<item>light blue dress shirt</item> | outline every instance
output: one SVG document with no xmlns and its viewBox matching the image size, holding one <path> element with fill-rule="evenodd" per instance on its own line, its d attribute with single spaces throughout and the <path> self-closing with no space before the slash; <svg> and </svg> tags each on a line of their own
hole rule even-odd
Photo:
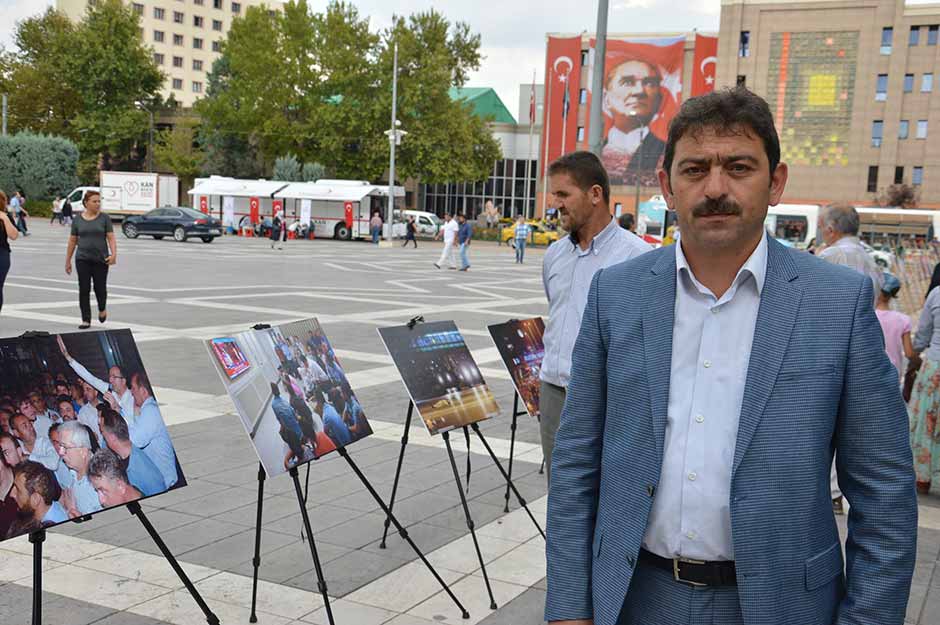
<svg viewBox="0 0 940 625">
<path fill-rule="evenodd" d="M 68 469 L 72 480 L 70 488 L 72 492 L 74 503 L 80 515 L 85 515 L 94 513 L 102 509 L 98 495 L 87 474 L 80 481 L 77 474 L 74 470 Z"/>
<path fill-rule="evenodd" d="M 139 414 L 135 422 L 129 426 L 130 437 L 133 444 L 143 450 L 146 455 L 150 458 L 160 471 L 168 488 L 176 484 L 178 479 L 175 453 L 156 400 L 152 396 L 147 398 L 141 406 Z"/>
<path fill-rule="evenodd" d="M 55 524 L 64 522 L 69 519 L 68 515 L 63 506 L 58 501 L 54 501 L 47 511 L 42 520 L 43 525 Z"/>
<path fill-rule="evenodd" d="M 670 381 L 662 469 L 643 543 L 644 549 L 664 557 L 682 557 L 709 561 L 734 559 L 730 513 L 731 474 L 748 365 L 767 267 L 767 242 L 765 233 L 757 247 L 738 272 L 730 287 L 719 299 L 695 278 L 683 253 L 681 244 L 676 244 L 677 273 Z"/>
<path fill-rule="evenodd" d="M 541 380 L 557 386 L 567 387 L 570 379 L 571 357 L 580 326 L 592 279 L 598 270 L 630 259 L 650 250 L 651 246 L 634 234 L 620 227 L 616 219 L 611 218 L 610 222 L 591 242 L 587 249 L 583 249 L 569 236 L 554 242 L 545 253 L 543 260 L 543 282 L 549 306 L 549 314 L 543 339 L 545 349 L 540 376 Z"/>
</svg>

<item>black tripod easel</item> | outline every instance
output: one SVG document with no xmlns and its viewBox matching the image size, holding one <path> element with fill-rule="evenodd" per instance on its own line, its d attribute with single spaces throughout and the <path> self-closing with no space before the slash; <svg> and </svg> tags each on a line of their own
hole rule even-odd
<svg viewBox="0 0 940 625">
<path fill-rule="evenodd" d="M 138 518 L 161 552 L 164 557 L 173 569 L 204 614 L 208 625 L 219 625 L 220 621 L 207 604 L 142 510 L 138 502 L 131 502 L 126 505 L 130 513 Z M 32 625 L 41 625 L 42 621 L 42 547 L 46 537 L 46 532 L 43 528 L 35 532 L 29 534 L 29 541 L 33 546 L 33 564 Z M 91 517 L 82 517 L 82 521 Z"/>
<path fill-rule="evenodd" d="M 510 450 L 508 468 L 508 474 L 506 491 L 504 497 L 505 501 L 504 512 L 508 513 L 509 509 L 510 493 L 512 488 L 510 483 L 513 470 L 514 448 L 515 443 L 518 417 L 528 415 L 528 410 L 518 410 L 520 396 L 517 390 L 514 391 L 513 408 L 511 427 Z M 544 469 L 545 461 L 543 456 L 538 473 L 544 475 Z M 540 422 L 540 416 L 536 419 Z"/>
<path fill-rule="evenodd" d="M 141 508 L 139 502 L 135 501 L 125 505 L 131 514 L 138 518 L 161 552 L 205 615 L 208 625 L 219 625 L 219 618 L 213 613 L 149 520 Z M 33 581 L 32 604 L 32 625 L 41 625 L 42 621 L 42 548 L 46 538 L 46 532 L 44 528 L 29 534 L 29 541 L 33 546 Z M 31 330 L 24 333 L 19 337 L 24 339 L 39 338 L 50 338 L 51 334 L 45 331 L 35 331 Z M 92 519 L 91 514 L 71 520 L 77 523 L 84 522 Z"/>
</svg>

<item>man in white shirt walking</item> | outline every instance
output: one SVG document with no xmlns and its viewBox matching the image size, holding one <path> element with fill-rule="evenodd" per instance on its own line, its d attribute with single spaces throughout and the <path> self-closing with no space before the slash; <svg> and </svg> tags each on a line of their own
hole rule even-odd
<svg viewBox="0 0 940 625">
<path fill-rule="evenodd" d="M 455 245 L 457 234 L 459 230 L 459 225 L 455 219 L 449 213 L 445 213 L 444 219 L 445 223 L 435 236 L 435 239 L 443 238 L 444 246 L 440 259 L 433 265 L 440 270 L 445 261 L 449 261 L 449 268 L 457 270 L 457 262 Z"/>
</svg>

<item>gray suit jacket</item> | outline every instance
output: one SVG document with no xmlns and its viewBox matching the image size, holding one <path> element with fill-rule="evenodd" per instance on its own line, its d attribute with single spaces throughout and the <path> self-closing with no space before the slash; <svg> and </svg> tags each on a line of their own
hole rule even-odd
<svg viewBox="0 0 940 625">
<path fill-rule="evenodd" d="M 885 353 L 881 329 L 872 308 L 872 285 L 864 276 L 769 240 L 768 265 L 754 336 L 733 461 L 730 509 L 741 606 L 747 625 L 877 624 L 902 625 L 916 556 L 917 506 L 906 410 L 898 388 L 897 374 Z M 595 625 L 615 625 L 633 574 L 661 470 L 669 389 L 676 282 L 675 250 L 668 246 L 596 273 L 573 356 L 573 374 L 554 450 L 548 511 L 548 586 L 545 619 L 595 618 Z M 829 471 L 835 450 L 840 486 L 851 504 L 845 566 L 829 495 Z"/>
</svg>

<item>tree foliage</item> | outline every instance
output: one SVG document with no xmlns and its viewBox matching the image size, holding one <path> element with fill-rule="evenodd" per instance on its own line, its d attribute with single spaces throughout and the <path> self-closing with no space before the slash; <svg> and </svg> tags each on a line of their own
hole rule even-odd
<svg viewBox="0 0 940 625">
<path fill-rule="evenodd" d="M 211 173 L 228 173 L 232 168 L 223 153 L 226 146 L 235 148 L 270 172 L 278 155 L 293 153 L 303 162 L 324 162 L 337 177 L 374 180 L 382 176 L 388 164 L 389 142 L 384 133 L 391 125 L 393 45 L 399 45 L 398 119 L 409 133 L 397 150 L 397 171 L 401 177 L 419 177 L 428 182 L 485 179 L 501 151 L 485 125 L 465 103 L 451 100 L 448 89 L 461 86 L 480 62 L 480 38 L 464 23 L 453 24 L 434 10 L 394 19 L 393 26 L 380 34 L 373 33 L 352 3 L 330 0 L 322 13 L 313 12 L 306 0 L 295 0 L 285 4 L 282 12 L 271 14 L 259 7 L 249 7 L 244 16 L 234 21 L 222 48 L 222 56 L 212 69 L 207 96 L 196 105 L 203 118 L 210 161 L 224 167 Z"/>
<path fill-rule="evenodd" d="M 86 180 L 93 176 L 97 167 L 139 166 L 143 156 L 141 146 L 149 127 L 148 114 L 141 107 L 151 108 L 159 103 L 158 93 L 164 78 L 139 36 L 139 17 L 119 0 L 102 0 L 89 7 L 81 22 L 74 24 L 62 14 L 52 9 L 18 23 L 15 38 L 17 50 L 0 67 L 7 66 L 6 86 L 10 91 L 10 129 L 59 134 L 79 145 L 82 157 L 80 168 Z"/>
<path fill-rule="evenodd" d="M 882 195 L 879 203 L 884 206 L 907 208 L 916 208 L 918 201 L 916 188 L 910 185 L 904 184 L 894 184 L 887 187 Z"/>
<path fill-rule="evenodd" d="M 75 174 L 79 153 L 78 148 L 69 140 L 59 137 L 41 135 L 28 132 L 21 132 L 11 136 L 0 137 L 0 188 L 10 194 L 15 190 L 21 190 L 28 199 L 50 199 L 57 195 L 63 196 L 79 184 Z"/>
<path fill-rule="evenodd" d="M 299 182 L 302 181 L 302 167 L 296 156 L 291 153 L 276 159 L 273 170 L 273 179 L 283 181 Z"/>
<path fill-rule="evenodd" d="M 321 163 L 315 162 L 308 162 L 303 165 L 302 171 L 301 180 L 305 182 L 314 182 L 327 177 L 327 170 Z"/>
<path fill-rule="evenodd" d="M 198 121 L 192 118 L 183 118 L 170 130 L 164 130 L 158 133 L 155 139 L 154 153 L 156 169 L 164 172 L 175 173 L 180 179 L 184 188 L 190 188 L 195 178 L 200 172 L 205 156 L 196 141 Z"/>
</svg>

